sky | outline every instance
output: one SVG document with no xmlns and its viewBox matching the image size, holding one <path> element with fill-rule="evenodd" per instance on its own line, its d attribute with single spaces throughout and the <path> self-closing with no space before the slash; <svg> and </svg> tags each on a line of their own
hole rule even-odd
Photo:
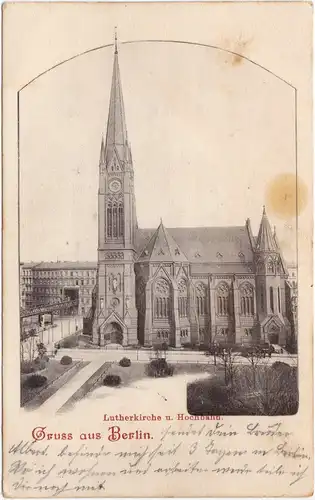
<svg viewBox="0 0 315 500">
<path fill-rule="evenodd" d="M 295 260 L 295 219 L 278 218 L 268 211 L 267 188 L 271 180 L 282 173 L 295 173 L 294 110 L 293 89 L 271 74 L 245 60 L 240 60 L 220 50 L 193 45 L 149 42 L 119 45 L 119 58 L 128 134 L 133 156 L 138 223 L 140 227 L 157 227 L 161 217 L 166 227 L 215 226 L 243 225 L 249 216 L 252 223 L 253 233 L 257 234 L 264 203 L 271 223 L 277 226 L 277 232 L 286 260 Z M 110 47 L 80 57 L 48 73 L 23 90 L 20 97 L 21 261 L 97 260 L 97 210 L 98 166 L 101 138 L 106 129 L 114 50 Z"/>
</svg>

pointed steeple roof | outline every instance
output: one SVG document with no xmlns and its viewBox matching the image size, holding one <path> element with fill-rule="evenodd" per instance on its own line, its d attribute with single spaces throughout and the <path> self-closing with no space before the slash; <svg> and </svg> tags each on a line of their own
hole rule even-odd
<svg viewBox="0 0 315 500">
<path fill-rule="evenodd" d="M 281 261 L 284 271 L 285 274 L 288 274 L 288 271 L 286 262 L 283 256 L 283 254 L 279 242 L 276 231 L 276 226 L 274 226 L 274 231 L 273 236 L 276 247 L 281 259 Z"/>
<path fill-rule="evenodd" d="M 102 135 L 101 145 L 100 154 L 100 158 L 99 163 L 100 165 L 104 163 L 105 161 L 105 152 L 104 139 Z"/>
<path fill-rule="evenodd" d="M 117 36 L 115 33 L 115 47 L 112 80 L 107 127 L 106 140 L 106 156 L 115 148 L 121 160 L 124 160 L 124 150 L 128 140 L 127 137 L 127 133 L 123 98 L 120 75 L 117 44 Z"/>
<path fill-rule="evenodd" d="M 139 259 L 140 261 L 169 262 L 184 262 L 188 260 L 185 255 L 181 250 L 176 242 L 164 226 L 161 218 L 160 224 L 155 232 L 146 246 L 141 253 Z"/>
<path fill-rule="evenodd" d="M 269 252 L 278 252 L 277 246 L 275 242 L 274 236 L 272 233 L 271 227 L 266 213 L 265 207 L 264 205 L 263 212 L 261 222 L 257 239 L 256 244 L 256 251 Z"/>
</svg>

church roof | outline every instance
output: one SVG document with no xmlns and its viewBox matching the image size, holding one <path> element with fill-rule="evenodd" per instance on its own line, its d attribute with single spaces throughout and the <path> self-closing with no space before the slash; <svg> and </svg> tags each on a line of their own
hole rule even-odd
<svg viewBox="0 0 315 500">
<path fill-rule="evenodd" d="M 256 242 L 256 251 L 267 252 L 278 252 L 278 247 L 273 234 L 271 228 L 266 212 L 265 207 L 264 207 L 260 226 L 258 236 Z"/>
<path fill-rule="evenodd" d="M 248 232 L 245 226 L 236 226 L 234 227 L 206 227 L 184 228 L 168 228 L 167 231 L 187 258 L 192 263 L 201 263 L 210 262 L 218 264 L 221 262 L 226 262 L 238 264 L 240 269 L 244 269 L 243 262 L 253 262 L 253 254 L 249 237 Z M 139 229 L 137 233 L 136 244 L 137 251 L 141 252 L 157 230 L 151 229 Z M 165 258 L 160 260 L 166 260 Z"/>
<path fill-rule="evenodd" d="M 22 267 L 27 269 L 32 268 L 35 270 L 46 270 L 44 269 L 51 270 L 57 269 L 64 270 L 62 269 L 69 270 L 97 270 L 97 262 L 93 261 L 58 261 L 46 262 L 42 261 L 37 263 L 29 262 L 23 263 Z"/>
<path fill-rule="evenodd" d="M 146 245 L 141 252 L 138 260 L 145 261 L 163 262 L 164 261 L 179 262 L 183 262 L 188 260 L 180 248 L 178 244 L 174 239 L 169 232 L 164 226 L 162 220 L 161 220 L 160 224 L 156 231 L 153 234 Z"/>
<path fill-rule="evenodd" d="M 108 156 L 112 154 L 113 148 L 117 151 L 120 160 L 124 160 L 125 147 L 127 144 L 127 132 L 123 98 L 119 66 L 117 44 L 115 40 L 115 48 L 113 70 L 108 117 L 106 139 L 104 151 L 106 161 L 108 160 Z"/>
</svg>

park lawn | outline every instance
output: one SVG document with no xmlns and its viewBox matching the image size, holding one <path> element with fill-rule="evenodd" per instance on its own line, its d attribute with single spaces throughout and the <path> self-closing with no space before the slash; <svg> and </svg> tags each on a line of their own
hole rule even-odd
<svg viewBox="0 0 315 500">
<path fill-rule="evenodd" d="M 123 367 L 119 365 L 119 362 L 113 362 L 108 368 L 106 375 L 118 375 L 121 379 L 120 387 L 127 386 L 139 380 L 146 378 L 152 378 L 147 376 L 146 371 L 147 362 L 140 362 L 131 362 L 130 367 Z M 208 364 L 188 363 L 170 363 L 170 365 L 174 366 L 174 376 L 182 374 L 189 374 L 196 373 L 196 375 L 206 373 L 213 374 L 215 369 L 213 365 Z M 93 390 L 103 386 L 103 379 L 100 379 L 97 384 L 93 387 Z M 216 366 L 217 371 L 221 369 Z"/>
<path fill-rule="evenodd" d="M 22 374 L 21 379 L 21 406 L 26 406 L 29 408 L 37 407 L 51 396 L 81 369 L 89 363 L 87 362 L 73 362 L 69 365 L 62 365 L 58 360 L 50 359 L 46 366 L 46 368 L 35 373 L 37 373 L 46 377 L 47 381 L 44 386 L 34 388 L 24 387 L 23 383 L 31 374 Z M 35 397 L 37 401 L 34 401 Z M 67 376 L 65 375 L 69 372 Z"/>
<path fill-rule="evenodd" d="M 129 367 L 124 367 L 120 366 L 118 362 L 112 363 L 107 372 L 107 376 L 109 374 L 117 375 L 121 377 L 121 386 L 125 386 L 130 384 L 138 380 L 142 379 L 146 377 L 145 370 L 147 363 L 145 362 L 132 362 Z M 104 385 L 103 384 L 103 380 L 100 380 L 100 386 Z"/>
</svg>

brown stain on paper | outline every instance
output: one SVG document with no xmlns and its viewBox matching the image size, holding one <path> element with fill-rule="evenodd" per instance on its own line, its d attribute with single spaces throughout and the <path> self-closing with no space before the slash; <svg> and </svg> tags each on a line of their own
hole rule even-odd
<svg viewBox="0 0 315 500">
<path fill-rule="evenodd" d="M 248 48 L 252 42 L 252 38 L 243 38 L 241 34 L 237 39 L 232 40 L 226 39 L 223 40 L 222 46 L 224 49 L 234 53 L 235 54 L 229 54 L 227 59 L 225 54 L 225 62 L 228 63 L 228 61 L 231 65 L 236 66 L 240 65 L 244 60 L 244 56 L 248 57 Z"/>
<path fill-rule="evenodd" d="M 308 197 L 308 189 L 304 182 L 293 174 L 279 174 L 268 184 L 266 191 L 266 204 L 269 210 L 273 212 L 277 217 L 287 219 L 293 218 L 300 215 L 307 205 Z"/>
</svg>

